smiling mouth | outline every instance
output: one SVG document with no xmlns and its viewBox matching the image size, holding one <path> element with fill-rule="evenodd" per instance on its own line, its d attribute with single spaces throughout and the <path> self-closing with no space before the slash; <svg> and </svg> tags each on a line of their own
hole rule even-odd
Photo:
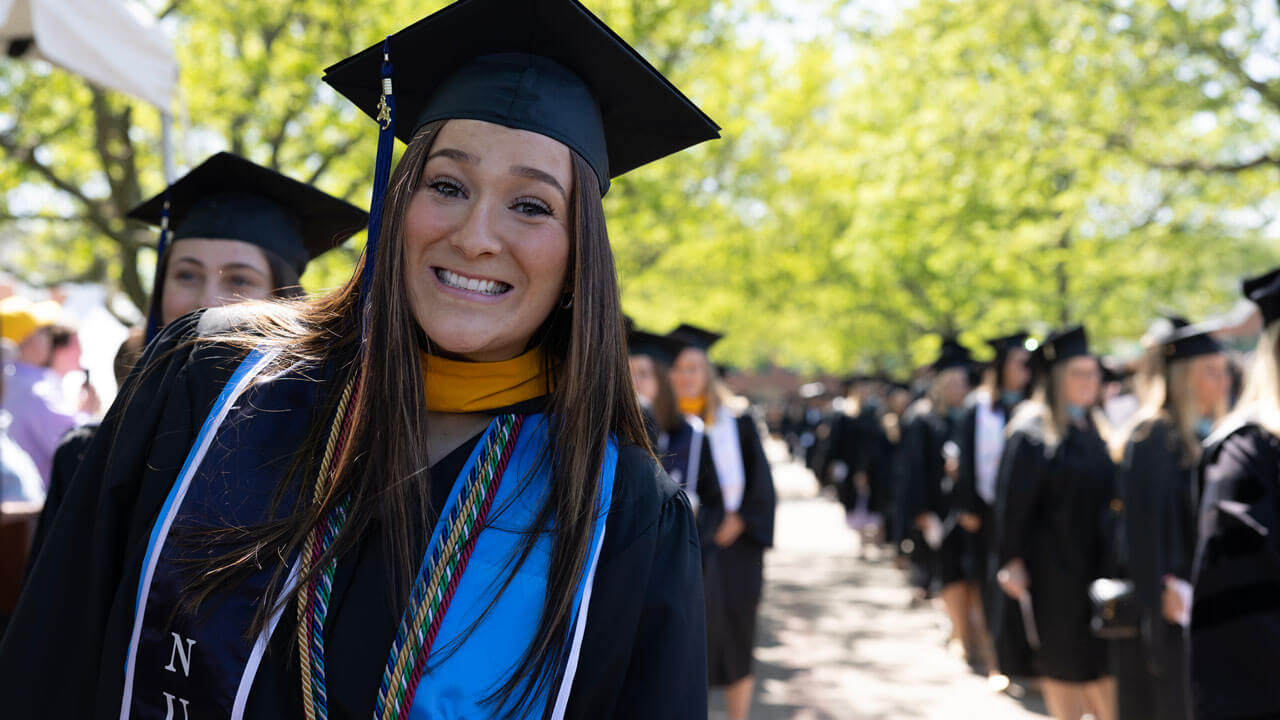
<svg viewBox="0 0 1280 720">
<path fill-rule="evenodd" d="M 432 268 L 438 278 L 445 286 L 460 290 L 474 292 L 485 295 L 494 296 L 505 294 L 512 289 L 511 285 L 498 281 L 481 279 L 468 277 L 443 268 Z"/>
</svg>

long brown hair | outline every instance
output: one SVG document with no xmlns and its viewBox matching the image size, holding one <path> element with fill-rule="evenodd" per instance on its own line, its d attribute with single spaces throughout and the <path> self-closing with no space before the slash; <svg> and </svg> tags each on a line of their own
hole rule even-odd
<svg viewBox="0 0 1280 720">
<path fill-rule="evenodd" d="M 1113 450 L 1113 457 L 1122 458 L 1127 443 L 1146 440 L 1159 422 L 1167 424 L 1178 444 L 1169 450 L 1178 452 L 1180 464 L 1183 468 L 1193 467 L 1199 460 L 1202 448 L 1202 440 L 1197 434 L 1197 416 L 1192 404 L 1190 372 L 1193 359 L 1169 360 L 1164 356 L 1164 345 L 1157 345 L 1147 350 L 1139 376 L 1142 405 L 1129 424 L 1126 432 L 1118 433 Z M 1225 414 L 1225 405 L 1215 410 L 1215 421 Z"/>
<path fill-rule="evenodd" d="M 261 555 L 296 557 L 309 532 L 345 497 L 349 497 L 348 519 L 329 550 L 299 581 L 299 587 L 375 527 L 389 559 L 388 571 L 400 605 L 404 603 L 425 551 L 420 522 L 431 513 L 425 396 L 418 333 L 403 276 L 405 215 L 419 184 L 431 146 L 444 120 L 421 127 L 408 145 L 389 182 L 371 293 L 367 301 L 369 340 L 361 346 L 360 279 L 367 253 L 347 285 L 313 302 L 273 306 L 248 326 L 219 339 L 243 347 L 269 345 L 282 349 L 281 366 L 298 373 L 322 368 L 339 379 L 327 388 L 289 478 L 280 484 L 269 517 L 282 519 L 244 530 L 223 530 L 227 550 L 200 565 L 187 598 L 189 608 L 255 571 L 254 559 Z M 550 490 L 531 528 L 554 528 L 546 594 L 534 641 L 508 680 L 489 700 L 503 708 L 519 708 L 555 685 L 567 654 L 573 603 L 585 567 L 595 519 L 599 477 L 610 437 L 648 447 L 641 414 L 630 375 L 617 278 L 595 174 L 581 157 L 572 152 L 573 182 L 570 205 L 569 307 L 555 307 L 533 339 L 543 351 L 553 386 L 547 408 L 549 446 L 543 456 L 550 475 Z M 312 504 L 312 483 L 345 379 L 362 374 L 362 390 L 352 406 L 350 435 L 322 501 Z M 282 592 L 289 569 L 279 562 L 253 625 L 257 632 L 272 612 L 290 601 L 297 591 Z M 530 531 L 511 569 L 512 576 L 533 551 L 539 533 Z M 291 494 L 297 498 L 291 510 L 278 512 Z"/>
<path fill-rule="evenodd" d="M 1060 362 L 1037 372 L 1032 382 L 1033 392 L 1030 399 L 1020 404 L 1011 422 L 1006 425 L 1006 434 L 1012 434 L 1032 418 L 1038 418 L 1041 423 L 1045 444 L 1054 448 L 1066 437 L 1070 424 L 1067 405 L 1060 396 L 1065 382 L 1066 362 Z M 1111 428 L 1101 410 L 1096 406 L 1088 409 L 1088 417 L 1098 435 L 1106 442 L 1112 434 Z"/>
</svg>

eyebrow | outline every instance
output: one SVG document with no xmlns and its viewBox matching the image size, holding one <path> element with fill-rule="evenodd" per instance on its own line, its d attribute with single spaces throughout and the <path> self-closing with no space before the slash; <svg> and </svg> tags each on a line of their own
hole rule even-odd
<svg viewBox="0 0 1280 720">
<path fill-rule="evenodd" d="M 259 268 L 249 264 L 236 262 L 221 266 L 220 271 L 224 272 L 236 270 L 248 270 L 260 275 L 265 275 L 265 273 Z"/>
<path fill-rule="evenodd" d="M 443 148 L 434 152 L 428 156 L 428 161 L 437 157 L 446 157 L 467 164 L 475 165 L 479 163 L 479 158 L 464 151 L 452 148 Z"/>
<path fill-rule="evenodd" d="M 561 184 L 555 177 L 548 173 L 539 169 L 525 166 L 512 166 L 509 171 L 516 175 L 528 178 L 548 184 L 557 190 L 566 201 L 568 200 L 568 194 Z"/>
<path fill-rule="evenodd" d="M 551 186 L 559 192 L 568 201 L 568 193 L 557 179 L 552 175 L 542 170 L 531 167 L 518 165 L 510 167 L 510 172 L 518 176 L 524 177 L 545 183 Z M 465 151 L 454 148 L 441 148 L 428 156 L 428 161 L 437 157 L 449 158 L 465 164 L 474 165 L 479 164 L 480 158 Z"/>
<path fill-rule="evenodd" d="M 238 262 L 234 262 L 219 267 L 217 271 L 222 272 L 241 270 L 248 270 L 260 275 L 266 274 L 259 268 L 247 263 Z M 206 268 L 204 263 L 195 258 L 187 256 L 174 258 L 173 263 L 187 263 L 199 266 L 202 269 Z"/>
</svg>

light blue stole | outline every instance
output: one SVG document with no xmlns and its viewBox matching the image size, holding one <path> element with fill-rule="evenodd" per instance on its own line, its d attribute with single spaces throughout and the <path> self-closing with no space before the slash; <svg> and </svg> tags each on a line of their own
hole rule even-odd
<svg viewBox="0 0 1280 720">
<path fill-rule="evenodd" d="M 264 519 L 274 480 L 259 458 L 278 457 L 282 447 L 297 446 L 311 408 L 300 406 L 304 383 L 259 377 L 274 355 L 255 350 L 241 363 L 210 412 L 154 524 L 142 566 L 119 718 L 123 720 L 241 719 L 258 668 L 280 617 L 278 613 L 256 639 L 243 638 L 271 568 L 266 567 L 226 597 L 206 604 L 197 617 L 172 613 L 186 578 L 181 569 L 192 550 L 168 540 L 173 524 L 259 523 Z M 483 701 L 505 682 L 531 645 L 544 604 L 553 533 L 540 532 L 530 555 L 512 577 L 513 563 L 550 487 L 548 423 L 544 414 L 527 415 L 491 509 L 441 625 L 425 673 L 416 691 L 410 717 L 423 720 L 456 720 L 493 716 L 495 707 Z M 597 508 L 588 556 L 574 596 L 567 655 L 556 686 L 543 689 L 527 706 L 518 709 L 517 717 L 540 718 L 548 701 L 554 702 L 553 718 L 563 718 L 575 675 L 611 503 L 617 460 L 617 444 L 610 438 L 601 470 Z M 495 424 L 491 423 L 454 483 L 440 517 L 447 517 Z M 430 557 L 445 528 L 438 522 L 424 557 Z"/>
</svg>

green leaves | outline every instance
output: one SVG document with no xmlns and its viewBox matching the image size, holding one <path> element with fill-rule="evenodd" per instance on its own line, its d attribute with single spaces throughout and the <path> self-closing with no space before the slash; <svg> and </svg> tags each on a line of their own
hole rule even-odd
<svg viewBox="0 0 1280 720">
<path fill-rule="evenodd" d="M 641 169 L 616 181 L 605 203 L 627 310 L 643 325 L 661 331 L 684 320 L 727 331 L 716 357 L 740 366 L 775 362 L 803 369 L 905 368 L 927 360 L 937 346 L 928 333 L 959 331 L 969 343 L 1018 327 L 1084 321 L 1098 339 L 1136 337 L 1157 309 L 1170 306 L 1197 317 L 1230 304 L 1238 275 L 1280 261 L 1272 225 L 1279 148 L 1280 84 L 1266 74 L 1280 25 L 1274 9 L 1243 1 L 923 0 L 908 8 L 877 12 L 833 0 L 812 0 L 806 5 L 756 0 L 591 0 L 587 3 L 722 125 L 724 138 Z M 178 165 L 189 168 L 217 149 L 230 149 L 366 205 L 375 145 L 374 124 L 319 83 L 322 68 L 445 3 L 386 0 L 363 2 L 180 2 L 165 20 L 181 59 Z M 9 268 L 38 283 L 82 278 L 109 284 L 142 306 L 149 285 L 151 231 L 123 223 L 123 211 L 162 187 L 159 116 L 153 109 L 89 89 L 78 79 L 35 63 L 0 62 L 0 210 L 6 231 L 24 239 Z M 359 240 L 311 265 L 303 283 L 314 291 L 335 287 L 348 277 L 361 250 Z"/>
</svg>

